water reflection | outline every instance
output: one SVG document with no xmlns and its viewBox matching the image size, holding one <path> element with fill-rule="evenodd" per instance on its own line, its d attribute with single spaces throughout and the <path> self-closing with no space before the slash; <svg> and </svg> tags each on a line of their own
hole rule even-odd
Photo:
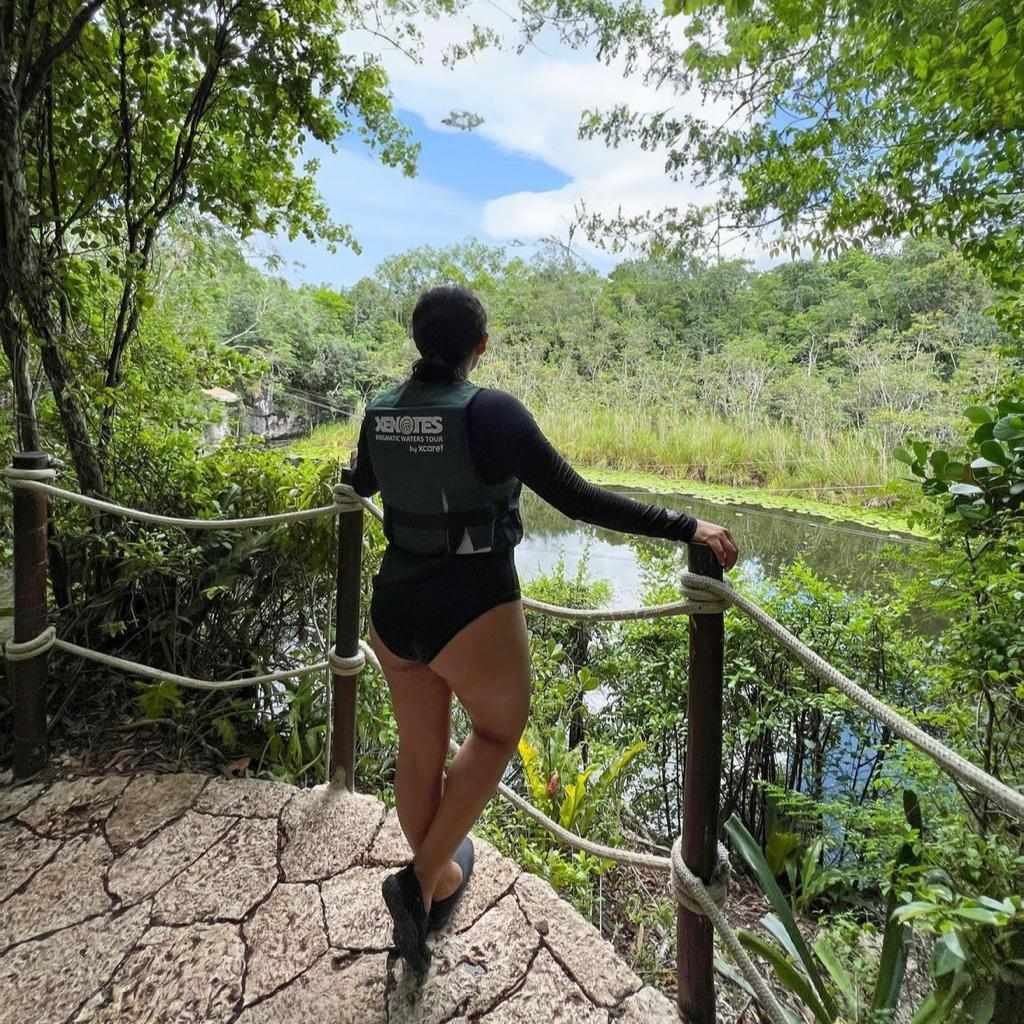
<svg viewBox="0 0 1024 1024">
<path fill-rule="evenodd" d="M 819 575 L 831 577 L 851 591 L 862 591 L 876 571 L 899 566 L 901 549 L 924 543 L 920 539 L 811 515 L 764 508 L 750 504 L 724 504 L 680 494 L 651 494 L 646 491 L 615 489 L 641 501 L 652 501 L 728 527 L 742 551 L 739 569 L 744 577 L 755 579 L 771 575 L 800 557 Z M 551 570 L 562 556 L 570 574 L 586 553 L 591 577 L 608 580 L 613 586 L 612 606 L 621 607 L 637 603 L 644 588 L 634 538 L 570 520 L 531 493 L 524 491 L 523 502 L 526 536 L 517 550 L 517 564 L 523 581 Z M 681 560 L 685 558 L 683 546 L 646 539 L 642 542 L 678 548 Z"/>
</svg>

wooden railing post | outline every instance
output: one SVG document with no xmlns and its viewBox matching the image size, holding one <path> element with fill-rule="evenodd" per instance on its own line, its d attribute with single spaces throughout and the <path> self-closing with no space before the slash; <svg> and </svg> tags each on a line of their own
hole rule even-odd
<svg viewBox="0 0 1024 1024">
<path fill-rule="evenodd" d="M 14 572 L 14 642 L 22 643 L 32 640 L 46 629 L 47 549 L 48 499 L 46 495 L 20 488 L 13 488 Z M 33 775 L 45 766 L 48 757 L 47 712 L 48 652 L 26 660 L 7 663 L 7 670 L 13 681 L 14 718 L 14 777 L 20 779 Z M 12 468 L 36 470 L 49 468 L 49 459 L 45 453 L 26 452 L 14 455 Z"/>
<path fill-rule="evenodd" d="M 342 658 L 355 656 L 359 648 L 359 623 L 363 529 L 363 510 L 341 511 L 337 517 L 338 544 L 337 549 L 335 641 L 335 653 Z M 332 675 L 332 721 L 329 778 L 334 781 L 341 774 L 341 781 L 348 791 L 354 791 L 357 677 Z M 351 483 L 351 470 L 343 469 L 342 482 Z"/>
<path fill-rule="evenodd" d="M 724 649 L 724 616 L 720 614 L 690 615 L 687 718 L 688 723 L 683 802 L 683 857 L 689 869 L 706 882 L 710 880 L 716 860 L 722 750 L 722 697 Z M 695 1024 L 715 1024 L 716 1017 L 713 972 L 713 929 L 709 920 L 680 906 L 677 910 L 677 955 L 678 1005 L 685 1019 Z M 706 546 L 690 545 L 687 565 L 691 572 L 722 580 L 722 570 L 712 553 Z"/>
</svg>

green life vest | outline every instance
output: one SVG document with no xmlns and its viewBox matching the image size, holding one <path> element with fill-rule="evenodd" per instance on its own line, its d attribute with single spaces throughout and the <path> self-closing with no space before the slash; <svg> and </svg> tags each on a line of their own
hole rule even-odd
<svg viewBox="0 0 1024 1024">
<path fill-rule="evenodd" d="M 465 554 L 512 549 L 523 537 L 523 528 L 519 508 L 520 482 L 514 478 L 494 486 L 483 482 L 472 461 L 467 434 L 467 406 L 479 389 L 465 380 L 447 383 L 410 380 L 375 397 L 366 408 L 366 432 L 370 458 L 383 498 L 385 536 L 393 546 L 419 555 Z"/>
</svg>

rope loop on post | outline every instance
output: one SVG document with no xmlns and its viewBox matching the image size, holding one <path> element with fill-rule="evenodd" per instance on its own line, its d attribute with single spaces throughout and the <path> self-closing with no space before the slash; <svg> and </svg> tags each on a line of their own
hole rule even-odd
<svg viewBox="0 0 1024 1024">
<path fill-rule="evenodd" d="M 681 580 L 682 590 L 687 600 L 695 605 L 701 605 L 700 610 L 695 610 L 690 614 L 723 614 L 733 602 L 732 587 L 728 583 L 690 572 L 683 572 Z"/>
<path fill-rule="evenodd" d="M 50 651 L 56 645 L 56 627 L 50 626 L 31 640 L 19 643 L 9 640 L 4 646 L 4 654 L 8 662 L 19 662 L 31 660 Z"/>
<path fill-rule="evenodd" d="M 11 487 L 24 487 L 26 482 L 42 482 L 56 479 L 58 471 L 54 468 L 46 468 L 32 469 L 9 466 L 0 469 L 0 475 L 9 480 Z"/>
<path fill-rule="evenodd" d="M 342 656 L 333 651 L 328 652 L 328 663 L 333 674 L 337 676 L 358 676 L 365 666 L 367 658 L 361 645 L 354 656 Z"/>
<path fill-rule="evenodd" d="M 334 485 L 333 494 L 335 510 L 339 512 L 350 512 L 367 511 L 379 517 L 379 511 L 371 501 L 357 494 L 352 486 L 346 483 L 339 483 Z"/>
<path fill-rule="evenodd" d="M 707 906 L 708 899 L 718 908 L 723 908 L 727 900 L 731 876 L 731 862 L 724 844 L 718 843 L 716 849 L 716 860 L 709 883 L 705 883 L 689 869 L 683 858 L 681 849 L 682 835 L 676 838 L 671 851 L 671 872 L 674 896 L 677 902 L 692 913 L 708 917 Z"/>
</svg>

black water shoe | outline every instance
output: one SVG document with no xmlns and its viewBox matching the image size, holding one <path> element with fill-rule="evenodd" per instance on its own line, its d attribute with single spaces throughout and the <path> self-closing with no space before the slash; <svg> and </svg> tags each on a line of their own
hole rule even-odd
<svg viewBox="0 0 1024 1024">
<path fill-rule="evenodd" d="M 382 894 L 394 922 L 393 940 L 400 956 L 404 958 L 415 973 L 421 977 L 426 973 L 430 960 L 430 951 L 425 942 L 428 926 L 428 915 L 423 903 L 421 889 L 411 863 L 400 871 L 387 877 L 382 884 Z"/>
<path fill-rule="evenodd" d="M 471 839 L 467 836 L 460 845 L 452 858 L 462 868 L 462 879 L 457 889 L 448 898 L 433 901 L 429 913 L 429 929 L 434 930 L 439 930 L 447 924 L 464 892 L 473 870 L 475 855 L 474 847 Z"/>
</svg>

